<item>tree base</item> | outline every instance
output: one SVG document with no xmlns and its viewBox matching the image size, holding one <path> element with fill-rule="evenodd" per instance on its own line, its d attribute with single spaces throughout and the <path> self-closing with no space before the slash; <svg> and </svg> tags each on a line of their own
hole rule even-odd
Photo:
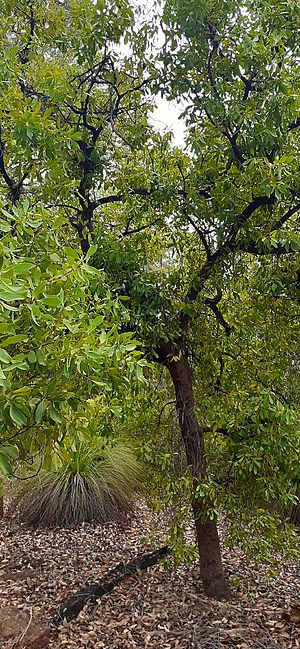
<svg viewBox="0 0 300 649">
<path fill-rule="evenodd" d="M 230 590 L 228 585 L 223 574 L 218 577 L 216 577 L 212 580 L 207 581 L 203 579 L 203 585 L 205 594 L 209 597 L 212 597 L 216 599 L 221 599 L 230 600 L 231 596 Z"/>
</svg>

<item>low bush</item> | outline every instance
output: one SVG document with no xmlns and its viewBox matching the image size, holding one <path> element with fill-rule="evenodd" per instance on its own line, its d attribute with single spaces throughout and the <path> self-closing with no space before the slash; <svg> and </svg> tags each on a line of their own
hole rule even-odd
<svg viewBox="0 0 300 649">
<path fill-rule="evenodd" d="M 57 469 L 41 470 L 36 477 L 23 481 L 17 485 L 15 502 L 18 506 L 20 519 L 31 526 L 66 527 L 78 525 L 83 522 L 91 522 L 104 523 L 118 519 L 132 508 L 133 498 L 141 482 L 142 474 L 141 467 L 129 445 L 120 441 L 112 445 L 98 438 L 96 442 L 79 441 L 73 449 L 59 449 L 57 461 Z"/>
</svg>

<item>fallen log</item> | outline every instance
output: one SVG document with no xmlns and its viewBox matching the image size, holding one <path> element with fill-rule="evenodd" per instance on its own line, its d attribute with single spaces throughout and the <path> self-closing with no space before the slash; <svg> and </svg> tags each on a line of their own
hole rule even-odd
<svg viewBox="0 0 300 649">
<path fill-rule="evenodd" d="M 170 553 L 170 549 L 166 545 L 152 552 L 139 555 L 127 564 L 123 563 L 119 563 L 116 567 L 107 573 L 99 583 L 93 583 L 89 585 L 83 590 L 69 597 L 61 603 L 57 611 L 53 617 L 53 623 L 57 626 L 65 620 L 69 621 L 75 618 L 87 603 L 91 602 L 95 602 L 104 595 L 109 593 L 126 577 L 134 574 L 140 570 L 144 570 L 149 567 L 154 565 L 161 559 L 165 557 Z"/>
</svg>

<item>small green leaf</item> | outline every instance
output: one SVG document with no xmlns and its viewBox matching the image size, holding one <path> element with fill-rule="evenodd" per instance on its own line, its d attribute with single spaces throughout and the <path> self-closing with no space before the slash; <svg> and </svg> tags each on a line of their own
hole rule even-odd
<svg viewBox="0 0 300 649">
<path fill-rule="evenodd" d="M 0 451 L 1 453 L 5 454 L 14 459 L 17 459 L 19 456 L 19 450 L 16 446 L 10 445 L 5 445 Z"/>
<path fill-rule="evenodd" d="M 35 419 L 36 423 L 40 423 L 42 420 L 45 410 L 45 405 L 44 401 L 41 401 L 37 406 L 35 410 Z"/>
<path fill-rule="evenodd" d="M 19 275 L 27 274 L 34 266 L 34 264 L 29 262 L 22 262 L 15 264 L 13 267 L 14 274 L 18 276 Z"/>
<path fill-rule="evenodd" d="M 37 360 L 39 364 L 45 366 L 46 364 L 45 356 L 42 350 L 37 350 L 36 354 Z"/>
<path fill-rule="evenodd" d="M 29 307 L 30 309 L 33 322 L 37 325 L 39 325 L 39 321 L 36 319 L 42 316 L 40 309 L 35 305 L 30 305 Z"/>
<path fill-rule="evenodd" d="M 0 455 L 0 469 L 5 475 L 10 476 L 12 475 L 12 468 L 8 458 L 1 450 Z"/>
<path fill-rule="evenodd" d="M 7 364 L 11 363 L 12 362 L 12 358 L 11 357 L 4 349 L 0 348 L 0 362 Z"/>
<path fill-rule="evenodd" d="M 18 424 L 23 426 L 27 424 L 27 417 L 23 410 L 18 406 L 14 405 L 16 404 L 11 404 L 10 409 L 10 416 L 12 420 L 13 421 Z"/>
<path fill-rule="evenodd" d="M 12 291 L 6 290 L 2 288 L 0 290 L 0 299 L 8 303 L 17 301 L 18 300 L 22 300 L 26 298 L 27 296 L 27 289 L 26 289 L 22 287 L 19 287 Z"/>
<path fill-rule="evenodd" d="M 290 243 L 291 249 L 295 252 L 296 252 L 300 251 L 300 241 L 298 240 L 292 240 Z"/>
<path fill-rule="evenodd" d="M 2 346 L 5 347 L 19 343 L 27 340 L 27 336 L 24 334 L 17 334 L 12 336 L 11 336 L 2 341 Z"/>
<path fill-rule="evenodd" d="M 64 251 L 68 258 L 69 259 L 71 260 L 78 259 L 79 256 L 77 251 L 69 246 L 66 246 L 66 247 Z"/>
<path fill-rule="evenodd" d="M 52 403 L 49 408 L 49 415 L 52 420 L 57 423 L 61 423 L 62 422 L 62 418 L 61 414 Z"/>
<path fill-rule="evenodd" d="M 96 244 L 92 244 L 89 249 L 86 255 L 85 260 L 87 263 L 91 257 L 95 254 L 98 248 L 98 245 Z"/>
<path fill-rule="evenodd" d="M 59 296 L 57 295 L 50 295 L 52 296 L 47 296 L 42 299 L 41 301 L 44 305 L 52 307 L 57 307 L 61 305 L 61 300 Z"/>
</svg>

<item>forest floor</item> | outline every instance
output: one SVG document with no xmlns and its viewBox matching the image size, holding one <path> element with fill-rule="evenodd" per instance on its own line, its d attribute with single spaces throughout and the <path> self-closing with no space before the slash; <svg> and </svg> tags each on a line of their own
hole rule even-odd
<svg viewBox="0 0 300 649">
<path fill-rule="evenodd" d="M 219 649 L 226 647 L 241 649 L 272 649 L 276 647 L 295 648 L 300 646 L 300 566 L 293 563 L 285 563 L 276 579 L 267 582 L 263 568 L 258 573 L 246 563 L 241 554 L 224 550 L 224 563 L 227 577 L 231 583 L 233 596 L 230 602 L 220 602 L 206 597 L 202 590 L 198 565 L 178 567 L 169 572 L 160 564 L 126 579 L 109 594 L 104 596 L 96 605 L 88 604 L 76 619 L 57 628 L 50 624 L 52 616 L 60 603 L 69 595 L 73 594 L 88 583 L 100 581 L 107 571 L 115 567 L 117 563 L 130 560 L 138 554 L 160 547 L 164 531 L 164 521 L 141 504 L 125 525 L 110 524 L 103 527 L 85 524 L 78 529 L 38 529 L 33 531 L 13 520 L 3 519 L 0 524 L 0 649 L 41 649 L 45 647 L 52 649 L 145 649 Z M 154 531 L 156 536 L 150 546 L 145 539 Z"/>
</svg>

